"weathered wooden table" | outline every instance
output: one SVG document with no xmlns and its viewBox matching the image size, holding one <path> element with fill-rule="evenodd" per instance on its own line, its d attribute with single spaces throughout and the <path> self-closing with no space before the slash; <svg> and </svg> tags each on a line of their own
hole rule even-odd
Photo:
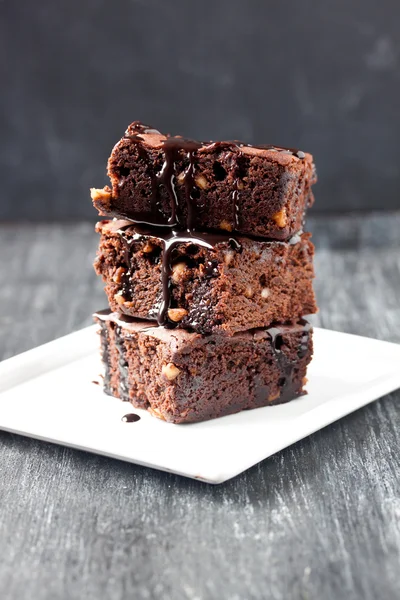
<svg viewBox="0 0 400 600">
<path fill-rule="evenodd" d="M 359 411 L 270 458 L 235 479 L 218 487 L 2 432 L 0 436 L 0 597 L 5 600 L 200 599 L 235 599 L 382 600 L 400 598 L 400 393 L 396 392 Z M 91 312 L 105 305 L 101 285 L 90 268 L 97 240 L 91 224 L 51 225 L 0 226 L 0 358 L 4 358 L 89 324 Z M 309 219 L 318 249 L 316 263 L 318 278 L 316 283 L 320 312 L 316 322 L 325 327 L 400 342 L 400 213 L 383 216 L 327 217 Z M 69 407 L 58 405 L 55 395 L 54 408 L 62 415 Z"/>
</svg>

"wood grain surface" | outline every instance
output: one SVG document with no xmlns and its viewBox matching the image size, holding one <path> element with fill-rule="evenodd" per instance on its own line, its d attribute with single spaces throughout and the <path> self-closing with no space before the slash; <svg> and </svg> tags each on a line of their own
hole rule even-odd
<svg viewBox="0 0 400 600">
<path fill-rule="evenodd" d="M 398 391 L 368 406 L 266 460 L 230 482 L 216 487 L 157 471 L 0 432 L 0 598 L 7 600 L 37 600 L 202 599 L 351 600 L 399 599 L 400 593 L 400 395 Z M 4 358 L 89 324 L 91 312 L 105 305 L 102 289 L 91 268 L 96 241 L 91 224 L 0 226 L 0 358 Z M 318 250 L 316 286 L 320 309 L 316 324 L 329 328 L 400 342 L 400 214 L 309 219 Z M 53 408 L 62 416 L 69 406 L 60 406 L 55 395 Z"/>
</svg>

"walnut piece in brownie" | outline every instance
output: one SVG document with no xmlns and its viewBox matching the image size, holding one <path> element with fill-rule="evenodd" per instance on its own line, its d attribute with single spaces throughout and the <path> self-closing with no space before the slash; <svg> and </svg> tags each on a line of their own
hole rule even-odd
<svg viewBox="0 0 400 600">
<path fill-rule="evenodd" d="M 130 402 L 137 408 L 147 409 L 154 416 L 173 423 L 187 423 L 206 420 L 250 409 L 289 401 L 303 394 L 307 366 L 312 356 L 312 333 L 309 323 L 303 320 L 291 326 L 279 326 L 269 329 L 259 329 L 228 336 L 215 335 L 205 336 L 183 330 L 171 330 L 111 313 L 107 310 L 93 315 L 100 327 L 102 354 L 105 369 L 104 388 L 106 393 Z"/>
<path fill-rule="evenodd" d="M 317 311 L 312 285 L 314 276 L 313 263 L 314 248 L 308 233 L 296 236 L 288 242 L 262 241 L 241 237 L 231 238 L 227 235 L 199 233 L 176 237 L 168 230 L 163 232 L 161 228 L 152 228 L 150 232 L 124 221 L 105 221 L 97 224 L 97 230 L 101 235 L 95 267 L 96 272 L 104 278 L 110 309 L 140 319 L 157 320 L 159 324 L 193 330 L 202 333 L 216 332 L 229 334 L 258 327 L 266 327 L 275 322 L 283 323 L 294 322 L 300 317 Z"/>
<path fill-rule="evenodd" d="M 170 226 L 180 230 L 219 230 L 231 231 L 285 241 L 302 228 L 306 210 L 313 202 L 311 186 L 317 180 L 312 156 L 296 149 L 288 149 L 271 146 L 254 146 L 237 141 L 215 142 L 199 142 L 178 137 L 167 137 L 156 130 L 136 121 L 129 126 L 125 135 L 114 147 L 108 162 L 108 171 L 111 181 L 111 187 L 91 190 L 94 205 L 101 215 L 129 219 L 139 223 Z"/>
</svg>

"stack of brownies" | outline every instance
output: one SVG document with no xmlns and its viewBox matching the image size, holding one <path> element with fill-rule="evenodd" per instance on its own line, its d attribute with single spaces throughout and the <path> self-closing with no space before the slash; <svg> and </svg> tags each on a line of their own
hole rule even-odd
<svg viewBox="0 0 400 600">
<path fill-rule="evenodd" d="M 101 238 L 95 268 L 104 281 L 110 309 L 96 313 L 95 320 L 100 324 L 105 391 L 170 422 L 179 423 L 200 421 L 250 409 L 289 401 L 303 394 L 307 366 L 312 356 L 312 329 L 303 316 L 317 311 L 312 285 L 314 249 L 309 234 L 302 231 L 306 209 L 314 202 L 311 187 L 316 178 L 312 156 L 299 150 L 268 146 L 254 146 L 238 142 L 198 142 L 177 136 L 169 136 L 135 121 L 113 149 L 108 162 L 108 171 L 112 187 L 91 190 L 92 200 L 100 214 L 112 218 L 96 224 Z"/>
</svg>

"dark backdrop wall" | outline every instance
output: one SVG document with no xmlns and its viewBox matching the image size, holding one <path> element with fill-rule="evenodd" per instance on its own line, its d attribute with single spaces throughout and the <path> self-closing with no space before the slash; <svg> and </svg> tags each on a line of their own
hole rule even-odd
<svg viewBox="0 0 400 600">
<path fill-rule="evenodd" d="M 333 211 L 400 207 L 400 0 L 202 0 L 39 0 L 3 0 L 0 4 L 0 122 L 1 166 L 0 219 L 41 219 L 95 217 L 88 195 L 88 187 L 106 184 L 105 167 L 109 152 L 130 121 L 140 119 L 164 131 L 207 139 L 224 138 L 299 147 L 315 154 L 320 179 L 315 210 Z"/>
</svg>

